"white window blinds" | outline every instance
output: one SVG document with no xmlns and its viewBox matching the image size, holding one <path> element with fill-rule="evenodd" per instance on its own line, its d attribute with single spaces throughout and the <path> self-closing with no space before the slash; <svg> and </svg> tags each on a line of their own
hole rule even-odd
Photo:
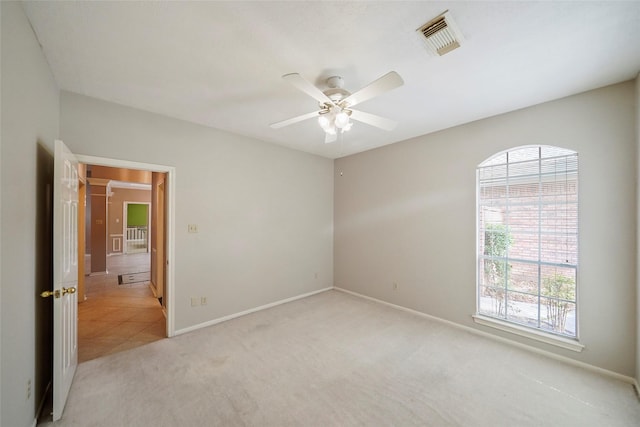
<svg viewBox="0 0 640 427">
<path fill-rule="evenodd" d="M 478 276 L 477 301 L 478 313 L 559 335 L 577 338 L 577 298 L 578 230 L 578 155 L 571 150 L 548 146 L 527 146 L 500 153 L 483 162 L 477 169 L 478 189 Z"/>
</svg>

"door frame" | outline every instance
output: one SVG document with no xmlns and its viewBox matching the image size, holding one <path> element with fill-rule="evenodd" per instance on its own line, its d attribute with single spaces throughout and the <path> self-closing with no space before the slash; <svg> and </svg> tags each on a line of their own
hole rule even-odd
<svg viewBox="0 0 640 427">
<path fill-rule="evenodd" d="M 117 168 L 134 169 L 166 173 L 165 190 L 165 201 L 166 205 L 165 216 L 166 225 L 165 230 L 166 244 L 165 248 L 167 261 L 166 270 L 166 279 L 165 288 L 166 294 L 162 297 L 166 302 L 166 311 L 167 315 L 166 330 L 167 337 L 171 337 L 175 336 L 175 261 L 175 212 L 176 190 L 176 171 L 175 167 L 163 165 L 93 156 L 75 154 L 78 162 L 91 165 L 107 166 Z"/>
</svg>

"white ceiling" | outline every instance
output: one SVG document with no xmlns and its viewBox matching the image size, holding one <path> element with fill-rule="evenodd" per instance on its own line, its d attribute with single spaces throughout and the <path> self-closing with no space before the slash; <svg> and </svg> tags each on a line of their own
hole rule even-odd
<svg viewBox="0 0 640 427">
<path fill-rule="evenodd" d="M 414 2 L 402 1 L 370 2 L 328 1 L 252 2 L 68 2 L 49 1 L 22 3 L 61 89 L 131 106 L 332 158 L 348 155 L 490 116 L 634 78 L 640 70 L 640 1 L 546 2 Z M 276 131 L 268 124 L 316 110 L 317 102 L 281 79 L 282 74 L 297 72 L 318 86 L 330 75 L 341 75 L 351 93 L 393 69 L 403 77 L 406 85 L 359 105 L 357 109 L 399 121 L 396 130 L 388 132 L 358 122 L 335 143 L 325 145 L 323 132 L 314 118 Z M 448 9 L 465 38 L 460 48 L 442 57 L 430 55 L 415 29 Z"/>
</svg>

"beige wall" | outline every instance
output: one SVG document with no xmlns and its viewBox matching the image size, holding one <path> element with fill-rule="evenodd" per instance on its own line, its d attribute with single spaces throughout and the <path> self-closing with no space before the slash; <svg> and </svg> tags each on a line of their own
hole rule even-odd
<svg viewBox="0 0 640 427">
<path fill-rule="evenodd" d="M 464 125 L 367 152 L 340 159 L 335 162 L 335 231 L 334 256 L 335 284 L 340 287 L 436 316 L 465 326 L 480 329 L 629 376 L 635 375 L 636 197 L 636 144 L 634 110 L 634 82 L 627 82 Z M 581 354 L 476 325 L 470 316 L 475 313 L 476 245 L 476 166 L 493 154 L 512 147 L 530 144 L 550 144 L 568 148 L 579 152 L 580 180 L 579 323 L 581 342 L 587 347 Z"/>
<path fill-rule="evenodd" d="M 115 188 L 112 187 L 111 190 L 113 194 L 108 200 L 108 226 L 107 251 L 109 254 L 116 253 L 123 253 L 123 244 L 123 202 L 151 202 L 151 190 Z M 118 238 L 120 239 L 120 250 L 114 251 L 114 246 L 113 241 Z"/>
<path fill-rule="evenodd" d="M 333 161 L 190 123 L 70 93 L 61 94 L 61 137 L 72 151 L 80 154 L 175 166 L 175 323 L 178 330 L 276 301 L 333 286 Z M 191 307 L 190 298 L 207 296 L 208 305 Z M 188 233 L 188 224 L 197 224 L 199 233 Z"/>
<path fill-rule="evenodd" d="M 59 91 L 44 56 L 19 3 L 2 1 L 0 5 L 1 23 L 1 142 L 0 161 L 2 202 L 0 217 L 0 250 L 2 255 L 0 263 L 0 425 L 21 427 L 33 425 L 37 409 L 51 376 L 51 357 L 52 353 L 51 332 L 52 300 L 39 298 L 38 294 L 51 286 L 51 193 L 53 158 L 53 144 L 59 133 Z M 31 395 L 27 394 L 27 381 L 31 381 Z"/>
<path fill-rule="evenodd" d="M 91 256 L 90 269 L 90 273 L 98 273 L 107 271 L 107 231 L 106 186 L 102 184 L 95 185 L 90 181 L 90 199 L 87 203 L 91 202 L 91 217 L 90 250 Z"/>
</svg>

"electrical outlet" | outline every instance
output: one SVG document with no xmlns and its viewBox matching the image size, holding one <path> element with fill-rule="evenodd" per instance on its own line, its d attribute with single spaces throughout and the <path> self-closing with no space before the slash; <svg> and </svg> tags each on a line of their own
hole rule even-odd
<svg viewBox="0 0 640 427">
<path fill-rule="evenodd" d="M 191 233 L 198 233 L 198 228 L 197 224 L 189 224 L 188 227 L 188 232 Z"/>
<path fill-rule="evenodd" d="M 194 307 L 199 305 L 200 303 L 200 298 L 195 297 L 191 297 L 191 306 Z"/>
<path fill-rule="evenodd" d="M 207 297 L 203 296 L 202 298 L 201 296 L 200 303 L 202 305 L 206 305 L 207 303 Z"/>
<path fill-rule="evenodd" d="M 31 392 L 32 384 L 31 379 L 28 379 L 27 384 L 27 400 L 29 400 L 31 396 Z"/>
<path fill-rule="evenodd" d="M 319 276 L 317 272 L 314 274 L 314 278 L 317 279 L 318 279 Z"/>
</svg>

